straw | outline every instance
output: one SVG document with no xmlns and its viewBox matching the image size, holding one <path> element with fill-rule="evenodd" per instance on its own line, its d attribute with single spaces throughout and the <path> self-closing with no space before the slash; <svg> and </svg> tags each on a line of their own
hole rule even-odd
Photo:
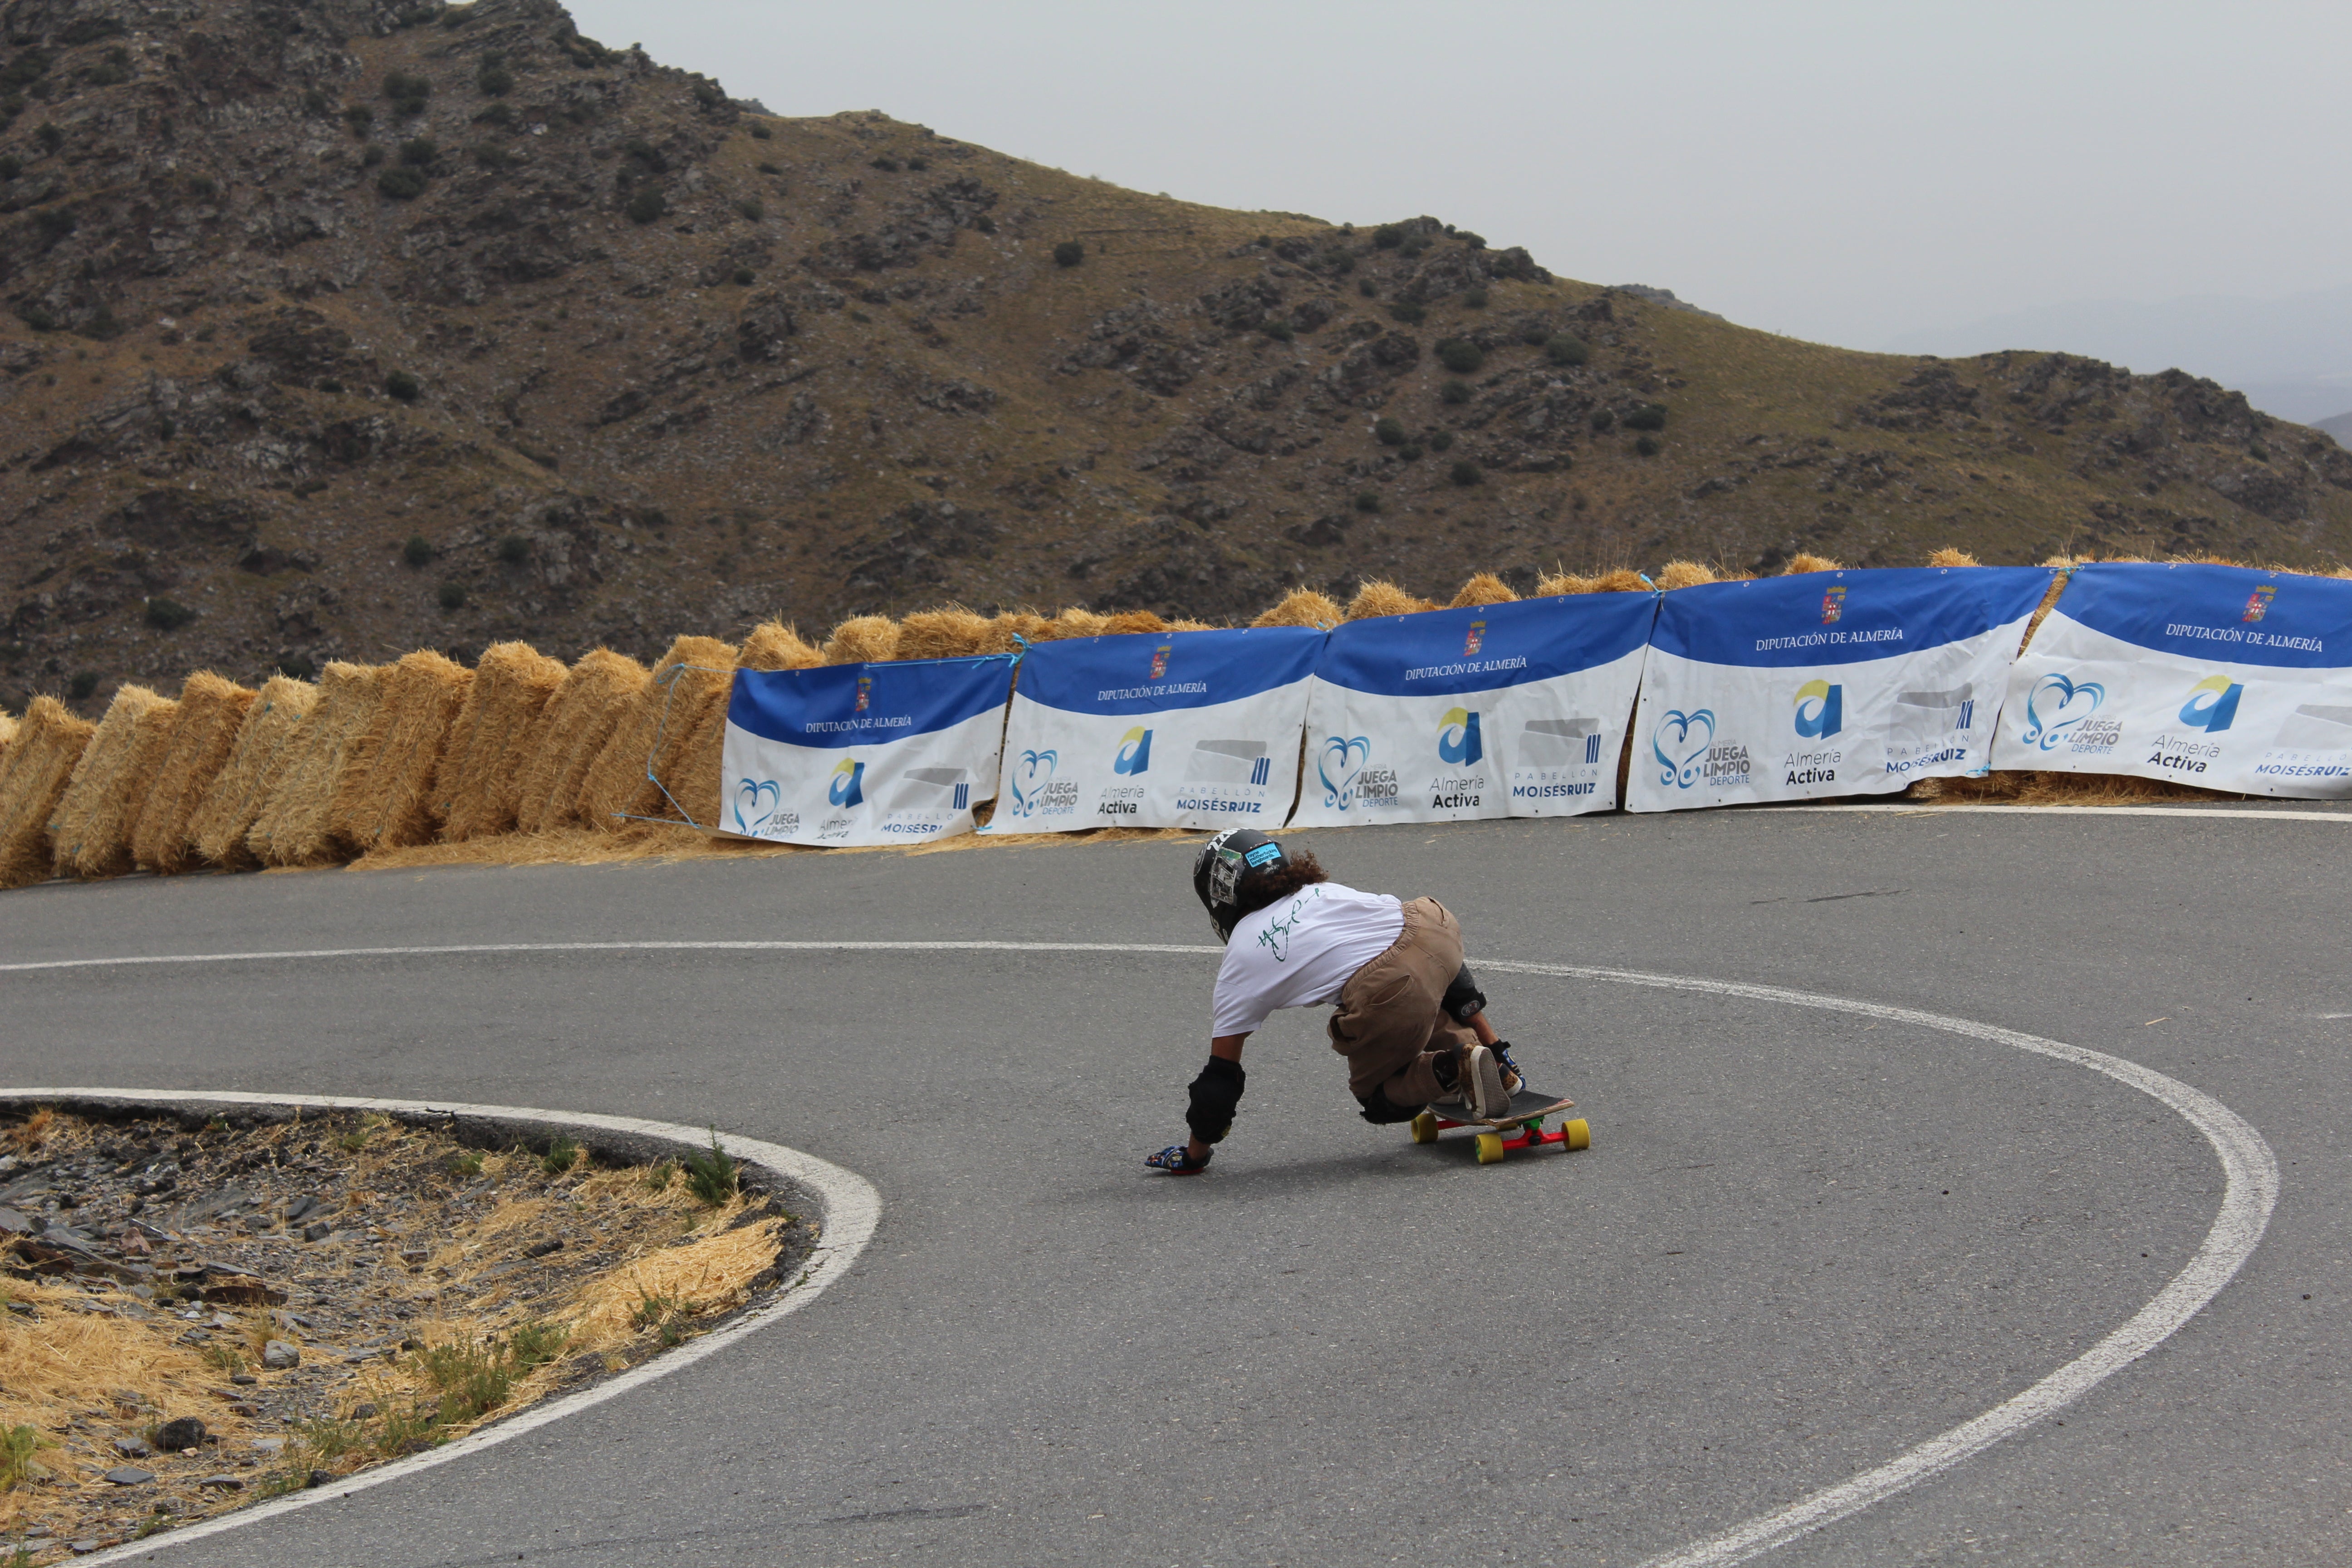
<svg viewBox="0 0 2352 1568">
<path fill-rule="evenodd" d="M 649 673 L 637 661 L 602 647 L 578 659 L 544 710 L 544 721 L 522 773 L 516 824 L 520 831 L 535 832 L 580 821 L 581 791 L 595 759 L 649 679 Z"/>
<path fill-rule="evenodd" d="M 420 650 L 407 654 L 391 667 L 383 696 L 364 729 L 356 732 L 336 780 L 329 818 L 337 837 L 362 853 L 383 847 L 415 845 L 429 841 L 437 830 L 439 816 L 431 786 L 450 730 L 473 679 L 471 672 L 436 651 Z"/>
<path fill-rule="evenodd" d="M 1594 579 L 1573 574 L 1559 573 L 1540 576 L 1536 590 L 1537 596 L 1557 596 L 1586 594 L 1593 591 Z"/>
<path fill-rule="evenodd" d="M 119 876 L 132 869 L 131 831 L 168 743 L 178 704 L 140 685 L 121 687 L 73 772 L 52 824 L 57 874 L 89 879 Z"/>
<path fill-rule="evenodd" d="M 1254 626 L 1307 626 L 1328 630 L 1345 619 L 1345 610 L 1326 595 L 1301 587 L 1291 591 L 1277 605 L 1261 614 L 1249 624 Z"/>
<path fill-rule="evenodd" d="M 1009 628 L 1002 628 L 994 618 L 980 616 L 960 605 L 912 614 L 902 618 L 895 653 L 900 660 L 968 657 L 1012 652 L 1014 647 Z"/>
<path fill-rule="evenodd" d="M 1643 579 L 1643 574 L 1631 569 L 1619 569 L 1592 579 L 1585 591 L 1596 593 L 1633 592 L 1649 592 L 1653 584 Z"/>
<path fill-rule="evenodd" d="M 1717 574 L 1704 563 L 1677 560 L 1667 563 L 1655 575 L 1654 581 L 1659 590 L 1669 591 L 1685 587 L 1709 584 L 1718 581 Z"/>
<path fill-rule="evenodd" d="M 828 665 L 885 661 L 896 658 L 898 627 L 890 618 L 879 616 L 863 616 L 845 620 L 836 626 L 823 648 Z"/>
<path fill-rule="evenodd" d="M 178 874 L 198 860 L 190 825 L 230 755 L 256 693 L 211 671 L 197 671 L 184 680 L 170 744 L 132 831 L 131 847 L 138 865 L 160 874 Z"/>
<path fill-rule="evenodd" d="M 793 626 L 772 620 L 755 627 L 743 643 L 738 656 L 738 668 L 768 670 L 812 668 L 824 663 L 824 650 L 802 638 Z"/>
<path fill-rule="evenodd" d="M 320 676 L 319 697 L 311 712 L 283 750 L 278 775 L 247 837 L 248 849 L 266 866 L 330 865 L 349 858 L 352 849 L 334 834 L 331 816 L 337 785 L 351 753 L 372 722 L 389 684 L 392 667 L 331 661 Z"/>
<path fill-rule="evenodd" d="M 647 778 L 648 771 L 661 777 L 662 759 L 654 755 L 657 742 L 674 763 L 691 733 L 684 728 L 698 716 L 711 691 L 724 689 L 735 666 L 737 648 L 714 638 L 690 636 L 677 637 L 655 666 L 652 677 L 636 694 L 587 771 L 581 786 L 582 813 L 587 826 L 607 830 L 618 827 L 627 815 L 653 815 L 651 808 L 661 805 L 660 788 Z"/>
<path fill-rule="evenodd" d="M 270 679 L 247 708 L 228 757 L 189 822 L 186 835 L 199 855 L 211 863 L 232 869 L 258 864 L 246 840 L 265 802 L 283 753 L 318 700 L 318 687 L 280 674 Z"/>
<path fill-rule="evenodd" d="M 441 839 L 451 842 L 511 831 L 515 826 L 520 752 L 514 750 L 539 719 L 565 677 L 565 666 L 520 642 L 502 642 L 483 652 L 435 776 L 434 794 L 443 815 Z"/>
<path fill-rule="evenodd" d="M 1929 567 L 1948 568 L 1978 566 L 1981 563 L 1970 552 L 1953 547 L 1946 547 L 1935 551 L 1928 556 L 1927 563 Z"/>
<path fill-rule="evenodd" d="M 12 889 L 43 881 L 51 874 L 54 851 L 49 824 L 75 769 L 92 736 L 95 726 L 73 714 L 53 697 L 36 697 L 16 726 L 5 754 L 0 756 L 0 889 Z"/>
<path fill-rule="evenodd" d="M 1830 558 L 1801 552 L 1790 559 L 1783 569 L 1782 575 L 1802 574 L 1843 570 L 1841 563 Z"/>
<path fill-rule="evenodd" d="M 1500 603 L 1516 602 L 1519 596 L 1496 574 L 1480 572 L 1469 578 L 1446 607 L 1453 608 L 1472 607 Z"/>
<path fill-rule="evenodd" d="M 1370 580 L 1361 584 L 1345 611 L 1348 621 L 1414 613 L 1435 608 L 1433 605 L 1412 595 L 1384 580 Z"/>
</svg>

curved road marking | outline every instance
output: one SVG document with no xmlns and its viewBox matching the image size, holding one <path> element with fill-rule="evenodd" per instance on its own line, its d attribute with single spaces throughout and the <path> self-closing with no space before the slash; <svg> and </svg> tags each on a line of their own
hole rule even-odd
<svg viewBox="0 0 2352 1568">
<path fill-rule="evenodd" d="M 453 1443 L 361 1473 L 330 1487 L 304 1490 L 189 1527 L 80 1559 L 94 1565 L 152 1556 L 156 1551 L 392 1481 L 483 1450 L 627 1392 L 717 1352 L 811 1303 L 854 1264 L 874 1233 L 880 1213 L 879 1194 L 863 1176 L 783 1145 L 728 1134 L 716 1135 L 728 1153 L 772 1170 L 819 1192 L 827 1208 L 820 1238 L 800 1277 L 772 1300 L 724 1326 L 579 1392 L 542 1403 Z M 572 1128 L 583 1126 L 701 1146 L 709 1131 L 650 1120 L 492 1105 L 318 1095 L 271 1095 L 221 1091 L 108 1088 L 0 1089 L 9 1096 L 114 1100 L 135 1103 L 165 1100 L 496 1117 Z"/>
<path fill-rule="evenodd" d="M 2195 1256 L 2139 1312 L 2079 1356 L 2002 1403 L 1871 1469 L 1645 1563 L 1640 1568 L 1727 1568 L 1851 1516 L 1946 1470 L 2064 1407 L 2170 1337 L 2227 1286 L 2261 1241 L 2278 1196 L 2274 1154 L 2256 1130 L 2222 1103 L 2189 1085 L 2119 1057 L 1950 1016 L 1766 985 L 1601 967 L 1480 958 L 1489 971 L 1580 979 L 1716 994 L 1851 1014 L 2004 1045 L 2098 1072 L 2155 1099 L 2186 1120 L 2206 1138 L 2222 1165 L 2226 1185 L 2218 1214 Z M 1222 947 L 1196 944 L 979 941 L 645 941 L 441 945 L 58 960 L 0 965 L 0 973 L 135 965 L 379 956 L 643 951 L 945 951 L 1221 954 Z M 508 1436 L 619 1391 L 619 1379 L 492 1430 Z M 467 1451 L 474 1438 L 372 1475 L 380 1479 Z M 782 1147 L 731 1139 L 729 1145 L 776 1150 L 778 1156 L 838 1170 Z M 320 1099 L 311 1103 L 350 1105 L 396 1103 Z M 622 1125 L 621 1119 L 575 1118 L 574 1121 Z M 768 1310 L 778 1315 L 800 1304 L 795 1300 Z M 695 1354 L 718 1349 L 715 1334 Z M 748 1331 L 749 1320 L 723 1332 Z"/>
</svg>

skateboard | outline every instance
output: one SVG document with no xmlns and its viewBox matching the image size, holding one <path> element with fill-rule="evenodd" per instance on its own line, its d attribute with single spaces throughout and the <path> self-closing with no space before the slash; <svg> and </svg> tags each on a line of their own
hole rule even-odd
<svg viewBox="0 0 2352 1568">
<path fill-rule="evenodd" d="M 1564 1119 L 1557 1131 L 1546 1132 L 1541 1126 L 1546 1117 L 1574 1107 L 1572 1100 L 1552 1098 L 1523 1089 L 1513 1095 L 1507 1114 L 1495 1120 L 1475 1116 L 1461 1106 L 1426 1109 L 1411 1122 L 1412 1134 L 1416 1143 L 1434 1142 L 1442 1130 L 1471 1125 L 1486 1129 L 1475 1135 L 1477 1160 L 1482 1164 L 1502 1162 L 1507 1151 L 1557 1143 L 1569 1152 L 1591 1147 L 1590 1126 L 1583 1118 Z"/>
</svg>

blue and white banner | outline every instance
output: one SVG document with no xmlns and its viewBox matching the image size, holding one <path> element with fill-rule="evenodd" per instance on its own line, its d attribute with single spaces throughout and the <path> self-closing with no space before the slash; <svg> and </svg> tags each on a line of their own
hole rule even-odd
<svg viewBox="0 0 2352 1568">
<path fill-rule="evenodd" d="M 719 827 L 730 834 L 787 843 L 835 847 L 914 843 L 972 831 L 974 804 L 991 797 L 996 786 L 1003 713 L 1013 677 L 1010 655 L 981 658 L 832 666 L 789 671 L 736 671 L 725 729 Z"/>
<path fill-rule="evenodd" d="M 1576 814 L 1615 807 L 1619 756 L 1639 686 L 1656 601 L 1654 595 L 1614 593 L 1538 599 L 1348 622 L 1332 632 L 1309 690 L 1306 766 L 1295 825 L 1314 826 Z"/>
<path fill-rule="evenodd" d="M 2242 793 L 2305 798 L 2352 797 L 2352 581 L 2210 564 L 2093 563 L 2078 568 L 2012 673 L 1994 761 L 2000 768 L 2137 775 Z"/>
<path fill-rule="evenodd" d="M 1898 791 L 1916 778 L 1980 774 L 1988 769 L 1997 710 L 2025 626 L 2055 576 L 2051 569 L 1958 567 L 1822 573 L 1683 588 L 1663 595 L 1644 674 L 1626 805 L 1637 812 Z"/>
<path fill-rule="evenodd" d="M 1272 829 L 1285 822 L 1295 798 L 1307 686 L 1327 635 L 1314 628 L 1266 627 L 1070 639 L 1036 645 L 1024 658 L 1005 734 L 1002 797 L 986 832 L 1022 833 L 1126 826 L 1216 828 L 1240 825 Z"/>
</svg>

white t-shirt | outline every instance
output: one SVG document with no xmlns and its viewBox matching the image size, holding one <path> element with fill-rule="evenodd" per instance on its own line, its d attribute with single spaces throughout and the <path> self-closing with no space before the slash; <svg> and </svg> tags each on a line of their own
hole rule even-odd
<svg viewBox="0 0 2352 1568">
<path fill-rule="evenodd" d="M 1401 900 L 1391 895 L 1366 893 L 1334 883 L 1312 884 L 1295 895 L 1244 916 L 1237 922 L 1226 945 L 1214 992 L 1213 1037 L 1254 1033 L 1274 1010 L 1330 1004 L 1357 970 L 1394 944 L 1403 926 Z"/>
</svg>

